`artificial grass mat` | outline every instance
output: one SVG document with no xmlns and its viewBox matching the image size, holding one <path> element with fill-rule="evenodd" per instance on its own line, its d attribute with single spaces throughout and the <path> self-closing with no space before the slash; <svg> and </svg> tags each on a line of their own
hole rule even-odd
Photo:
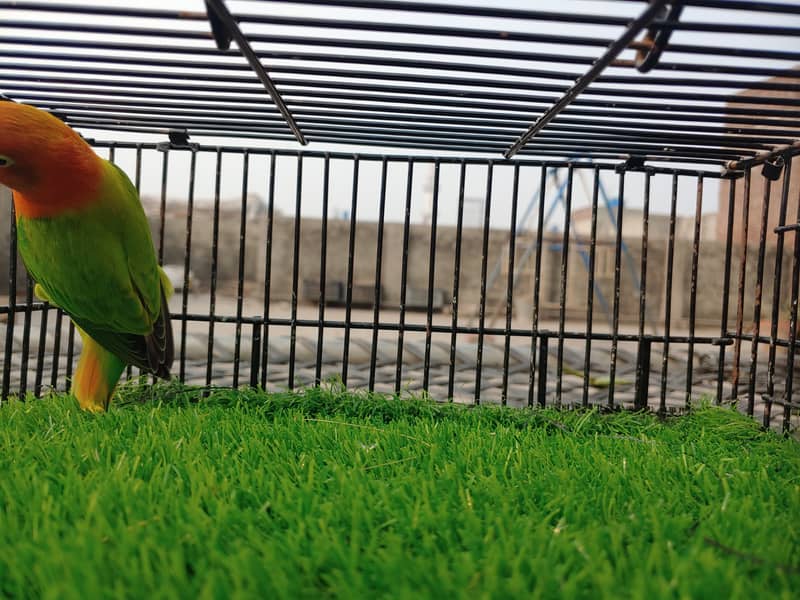
<svg viewBox="0 0 800 600">
<path fill-rule="evenodd" d="M 645 414 L 466 407 L 348 392 L 338 386 L 277 395 L 249 390 L 219 390 L 206 397 L 176 386 L 123 389 L 109 414 L 82 414 L 72 399 L 62 395 L 0 406 L 0 596 L 15 598 L 256 598 L 390 598 L 465 597 L 508 598 L 794 598 L 800 586 L 800 443 L 760 429 L 755 422 L 730 410 L 706 407 L 664 422 Z"/>
</svg>

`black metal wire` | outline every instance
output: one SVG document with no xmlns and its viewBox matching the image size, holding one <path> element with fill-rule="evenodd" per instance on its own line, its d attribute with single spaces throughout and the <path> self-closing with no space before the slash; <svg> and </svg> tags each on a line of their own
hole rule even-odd
<svg viewBox="0 0 800 600">
<path fill-rule="evenodd" d="M 778 335 L 778 327 L 780 320 L 780 298 L 782 278 L 785 240 L 783 235 L 778 235 L 776 244 L 774 277 L 773 281 L 771 322 L 770 333 L 770 342 L 768 360 L 768 376 L 763 419 L 762 423 L 764 427 L 769 427 L 770 423 L 775 390 L 776 342 Z M 788 159 L 785 163 L 783 175 L 783 185 L 781 195 L 778 222 L 778 227 L 784 226 L 786 222 L 789 196 L 791 187 L 792 161 Z"/>
<path fill-rule="evenodd" d="M 353 162 L 352 195 L 350 210 L 350 222 L 348 244 L 348 253 L 346 282 L 345 327 L 343 345 L 342 370 L 342 384 L 347 385 L 349 365 L 350 338 L 351 332 L 353 286 L 355 253 L 357 218 L 359 183 L 359 159 L 355 156 Z"/>
<path fill-rule="evenodd" d="M 587 296 L 586 329 L 587 333 L 584 350 L 584 363 L 581 405 L 586 408 L 589 403 L 589 386 L 591 359 L 592 334 L 594 317 L 595 277 L 597 241 L 597 225 L 600 170 L 596 168 L 593 173 L 593 181 L 591 203 L 590 243 L 589 254 Z"/>
<path fill-rule="evenodd" d="M 563 368 L 564 352 L 564 339 L 563 334 L 565 327 L 567 300 L 567 290 L 571 225 L 574 175 L 574 168 L 569 168 L 567 174 L 566 192 L 564 198 L 564 216 L 563 233 L 561 245 L 561 253 L 559 295 L 558 334 L 557 345 L 556 380 L 555 403 L 557 408 L 561 408 L 562 400 Z"/>
<path fill-rule="evenodd" d="M 490 222 L 493 185 L 494 163 L 490 160 L 487 164 L 486 186 L 483 221 L 483 235 L 481 255 L 480 295 L 478 313 L 479 322 L 476 364 L 475 369 L 475 400 L 476 404 L 480 403 L 481 384 L 483 365 L 483 349 L 485 333 L 487 270 L 489 247 Z"/>
<path fill-rule="evenodd" d="M 188 296 L 190 283 L 192 239 L 196 172 L 197 152 L 191 152 L 190 158 L 188 191 L 187 200 L 187 210 L 185 230 L 185 241 L 183 277 L 181 296 L 181 318 L 180 341 L 179 376 L 181 380 L 185 380 L 186 374 L 186 354 L 187 332 Z"/>
<path fill-rule="evenodd" d="M 760 336 L 763 290 L 764 266 L 767 234 L 770 210 L 771 186 L 771 179 L 764 177 L 763 185 L 764 189 L 761 207 L 761 222 L 759 232 L 759 241 L 756 268 L 756 281 L 754 293 L 753 314 L 753 340 L 751 346 L 747 402 L 747 413 L 753 415 L 755 404 L 755 391 L 758 362 L 758 340 Z"/>
<path fill-rule="evenodd" d="M 509 225 L 509 240 L 507 268 L 508 272 L 506 292 L 505 317 L 506 315 L 505 327 L 507 331 L 512 328 L 513 308 L 513 299 L 515 268 L 517 217 L 519 186 L 519 166 L 517 163 L 514 167 L 513 183 L 511 199 L 511 211 Z M 501 404 L 507 405 L 509 356 L 510 350 L 510 336 L 506 334 L 504 342 L 503 374 L 502 379 Z"/>
<path fill-rule="evenodd" d="M 320 279 L 318 313 L 318 320 L 321 324 L 325 319 L 325 313 L 327 286 L 327 250 L 330 174 L 330 158 L 327 154 L 324 159 L 322 202 L 321 235 L 320 240 Z M 318 331 L 316 353 L 315 382 L 319 385 L 322 380 L 322 364 L 324 344 L 324 328 L 320 325 Z"/>
<path fill-rule="evenodd" d="M 8 271 L 9 309 L 7 313 L 6 329 L 4 343 L 3 375 L 2 384 L 2 393 L 0 399 L 5 400 L 9 397 L 10 389 L 11 362 L 13 346 L 13 336 L 17 306 L 16 298 L 17 286 L 17 235 L 15 210 L 13 204 L 10 209 L 9 228 L 9 260 Z"/>
<path fill-rule="evenodd" d="M 385 158 L 381 163 L 379 211 L 377 230 L 376 250 L 375 282 L 373 300 L 374 305 L 373 320 L 375 327 L 372 333 L 368 389 L 374 391 L 375 381 L 375 373 L 377 360 L 378 338 L 379 331 L 377 325 L 380 320 L 380 309 L 382 298 L 382 280 L 383 246 L 386 201 L 387 169 L 388 162 Z"/>
<path fill-rule="evenodd" d="M 459 178 L 456 235 L 454 254 L 453 281 L 453 289 L 451 305 L 452 315 L 451 325 L 452 331 L 450 339 L 450 350 L 448 376 L 448 385 L 447 398 L 452 402 L 454 393 L 454 378 L 455 374 L 457 341 L 456 331 L 458 324 L 462 246 L 464 206 L 465 197 L 466 165 L 461 161 L 459 171 Z"/>
<path fill-rule="evenodd" d="M 429 385 L 430 371 L 431 346 L 432 336 L 431 331 L 433 323 L 433 302 L 435 278 L 437 229 L 439 204 L 440 172 L 440 163 L 436 160 L 434 167 L 430 229 L 430 241 L 428 265 L 428 277 L 426 311 L 426 324 L 425 347 L 423 365 L 423 388 L 427 389 Z"/>
<path fill-rule="evenodd" d="M 271 314 L 272 264 L 273 237 L 274 227 L 275 188 L 276 168 L 276 150 L 271 150 L 270 155 L 270 165 L 268 179 L 268 189 L 267 212 L 265 240 L 265 265 L 263 309 L 263 316 L 265 324 L 262 346 L 261 367 L 261 375 L 260 384 L 262 389 L 266 389 L 267 378 L 269 366 L 269 348 L 270 334 L 269 327 Z"/>
<path fill-rule="evenodd" d="M 287 384 L 289 389 L 293 389 L 295 384 L 295 365 L 297 338 L 298 301 L 299 281 L 299 272 L 301 245 L 301 228 L 302 220 L 301 216 L 302 204 L 303 172 L 303 158 L 301 154 L 297 159 L 296 166 L 296 180 L 294 218 L 291 289 L 291 316 L 289 358 L 288 380 Z"/>
<path fill-rule="evenodd" d="M 216 322 L 213 317 L 216 311 L 216 299 L 218 275 L 219 232 L 222 168 L 222 150 L 218 148 L 216 153 L 212 226 L 212 236 L 209 297 L 209 315 L 213 318 L 209 320 L 207 348 L 206 381 L 206 386 L 210 385 L 213 377 L 214 335 Z"/>
<path fill-rule="evenodd" d="M 614 273 L 613 284 L 614 296 L 612 306 L 612 340 L 610 356 L 610 367 L 607 404 L 609 408 L 613 408 L 615 404 L 614 394 L 616 387 L 616 378 L 619 340 L 620 311 L 621 297 L 621 266 L 623 242 L 623 231 L 624 201 L 626 174 L 623 170 L 619 175 L 619 185 L 617 199 L 617 209 L 615 226 L 616 238 L 614 248 Z"/>
<path fill-rule="evenodd" d="M 395 393 L 399 394 L 401 389 L 403 362 L 404 338 L 405 330 L 408 266 L 409 244 L 411 212 L 413 191 L 412 187 L 414 171 L 414 163 L 411 158 L 407 158 L 406 196 L 404 212 L 403 231 L 400 284 L 400 301 L 398 321 L 398 336 L 395 381 Z"/>
<path fill-rule="evenodd" d="M 615 16 L 589 11 L 571 13 L 411 2 L 391 3 L 355 1 L 324 3 L 330 14 L 294 16 L 239 7 L 231 19 L 234 29 L 241 27 L 240 46 L 250 50 L 249 65 L 236 52 L 212 47 L 204 14 L 123 6 L 84 6 L 78 3 L 0 2 L 0 10 L 8 12 L 1 54 L 14 64 L 0 79 L 3 91 L 32 96 L 29 101 L 45 105 L 61 100 L 59 109 L 74 126 L 153 133 L 172 127 L 187 127 L 193 135 L 286 140 L 284 118 L 315 142 L 426 148 L 498 154 L 524 123 L 539 119 L 541 142 L 528 150 L 545 157 L 581 151 L 599 158 L 611 157 L 610 147 L 651 158 L 711 163 L 746 158 L 793 134 L 799 115 L 791 98 L 767 94 L 708 93 L 706 88 L 798 91 L 800 78 L 793 68 L 800 55 L 780 40 L 797 36 L 799 28 L 732 19 L 730 11 L 792 12 L 781 5 L 739 2 L 709 21 L 657 19 L 650 26 L 666 36 L 672 31 L 758 35 L 768 44 L 713 46 L 696 35 L 689 44 L 668 43 L 667 55 L 695 58 L 653 65 L 669 75 L 641 77 L 627 58 L 596 60 L 600 48 L 647 50 L 645 42 L 631 41 L 636 5 L 620 2 L 630 14 Z M 408 16 L 420 14 L 457 15 L 473 19 L 492 18 L 509 20 L 509 26 L 497 30 L 466 25 L 409 22 Z M 627 33 L 615 41 L 603 35 L 552 33 L 550 23 L 627 28 Z M 751 119 L 762 127 L 778 124 L 784 133 L 738 131 L 726 117 Z M 19 9 L 57 15 L 92 16 L 81 21 L 17 18 Z M 659 122 L 666 113 L 676 121 L 719 130 L 681 130 Z M 274 82 L 277 107 L 262 103 L 264 77 Z M 344 124 L 340 119 L 380 110 L 383 118 Z M 611 120 L 605 124 L 577 123 L 574 132 L 568 119 L 578 115 Z M 91 110 L 64 102 L 66 95 L 94 101 Z M 555 102 L 563 117 L 549 123 L 544 109 Z M 350 7 L 363 11 L 354 18 L 338 18 L 336 10 Z M 126 103 L 154 108 L 150 114 L 126 112 Z M 625 128 L 631 118 L 648 121 L 652 129 Z M 550 44 L 556 52 L 532 52 L 529 44 Z M 566 83 L 578 79 L 582 83 L 560 101 Z M 257 106 L 262 116 L 246 115 L 241 109 L 248 104 Z M 568 64 L 589 67 L 586 75 L 565 69 Z M 465 112 L 472 111 L 479 122 L 467 125 Z M 264 24 L 279 31 L 264 33 L 253 28 Z M 269 76 L 261 72 L 263 60 L 269 63 Z M 783 79 L 764 82 L 754 78 L 771 76 Z M 205 107 L 201 113 L 190 108 L 199 103 Z M 703 73 L 705 78 L 680 74 Z M 742 58 L 761 60 L 743 64 Z"/>
<path fill-rule="evenodd" d="M 233 375 L 233 386 L 238 388 L 239 382 L 240 361 L 241 355 L 241 341 L 242 325 L 241 320 L 243 313 L 244 295 L 245 263 L 246 234 L 250 156 L 248 152 L 243 155 L 242 174 L 242 188 L 241 193 L 238 259 L 236 305 L 236 314 L 237 322 L 235 332 Z"/>
<path fill-rule="evenodd" d="M 538 384 L 541 389 L 543 379 L 546 375 L 546 355 L 544 362 L 544 369 L 542 369 L 541 355 L 539 366 L 536 362 L 536 345 L 539 333 L 540 295 L 542 247 L 547 176 L 547 167 L 543 165 L 540 169 L 538 207 L 538 212 L 535 244 L 534 279 L 532 305 L 531 328 L 531 338 L 528 391 L 528 406 L 532 407 L 534 403 L 534 380 L 538 377 Z M 539 405 L 543 402 L 542 394 L 537 394 Z M 542 339 L 540 343 L 546 348 L 546 340 Z"/>
<path fill-rule="evenodd" d="M 744 304 L 746 291 L 745 287 L 746 281 L 748 250 L 748 239 L 752 170 L 747 168 L 744 175 L 742 211 L 742 219 L 740 249 L 741 253 L 737 293 L 738 302 L 737 307 L 735 340 L 733 351 L 733 364 L 731 392 L 731 400 L 736 400 L 738 396 L 738 391 L 740 372 L 741 347 L 743 339 Z"/>
<path fill-rule="evenodd" d="M 691 274 L 689 308 L 689 338 L 695 338 L 698 283 L 698 272 L 701 236 L 702 215 L 704 180 L 702 175 L 697 178 L 694 229 L 692 241 L 692 251 Z M 686 406 L 689 407 L 692 401 L 694 357 L 694 341 L 688 343 L 686 383 Z"/>
<path fill-rule="evenodd" d="M 664 311 L 664 340 L 662 354 L 660 398 L 659 413 L 663 415 L 666 411 L 667 379 L 669 367 L 669 354 L 671 338 L 670 334 L 672 321 L 672 288 L 675 248 L 675 237 L 677 206 L 678 188 L 679 180 L 677 175 L 673 175 L 672 182 L 671 199 L 669 217 L 669 228 L 667 256 Z"/>
</svg>

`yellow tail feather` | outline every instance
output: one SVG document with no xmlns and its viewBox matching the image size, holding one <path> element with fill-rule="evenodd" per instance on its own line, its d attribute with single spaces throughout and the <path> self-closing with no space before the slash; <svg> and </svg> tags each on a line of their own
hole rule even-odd
<svg viewBox="0 0 800 600">
<path fill-rule="evenodd" d="M 82 330 L 78 327 L 83 343 L 83 348 L 72 384 L 72 390 L 82 409 L 93 412 L 102 412 L 108 409 L 113 392 L 125 366 L 123 362 L 112 353 L 101 346 Z"/>
</svg>

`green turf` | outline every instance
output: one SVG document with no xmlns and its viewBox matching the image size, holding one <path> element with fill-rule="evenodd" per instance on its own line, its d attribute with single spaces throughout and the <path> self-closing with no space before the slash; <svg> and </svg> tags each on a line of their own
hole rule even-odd
<svg viewBox="0 0 800 600">
<path fill-rule="evenodd" d="M 219 392 L 196 404 L 172 387 L 155 390 L 162 403 L 137 403 L 135 390 L 107 415 L 85 415 L 65 396 L 24 403 L 12 402 L 0 408 L 0 596 L 59 598 L 140 597 L 144 598 L 313 597 L 372 598 L 795 598 L 800 586 L 800 443 L 761 430 L 754 422 L 729 410 L 706 408 L 664 423 L 648 415 L 471 408 L 352 395 L 337 389 L 268 396 L 254 392 Z"/>
</svg>

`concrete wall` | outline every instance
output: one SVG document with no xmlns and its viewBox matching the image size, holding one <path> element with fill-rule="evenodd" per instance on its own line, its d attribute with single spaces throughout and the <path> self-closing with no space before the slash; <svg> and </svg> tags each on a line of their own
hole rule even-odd
<svg viewBox="0 0 800 600">
<path fill-rule="evenodd" d="M 700 246 L 696 314 L 699 325 L 718 326 L 722 305 L 724 242 L 703 239 Z M 217 266 L 218 291 L 222 294 L 235 294 L 239 267 L 241 217 L 238 210 L 222 209 L 219 220 Z M 295 220 L 288 216 L 276 215 L 273 227 L 271 294 L 273 301 L 291 300 Z M 462 235 L 459 300 L 464 315 L 475 314 L 480 294 L 483 229 L 464 228 Z M 313 300 L 319 286 L 322 221 L 318 219 L 303 219 L 300 225 L 299 300 Z M 409 304 L 424 304 L 427 294 L 430 259 L 430 225 L 413 225 L 409 232 L 407 290 Z M 264 283 L 267 219 L 265 214 L 247 219 L 244 249 L 245 295 L 261 299 Z M 489 230 L 487 277 L 494 280 L 487 290 L 487 315 L 504 314 L 508 269 L 509 242 L 507 230 Z M 647 321 L 662 326 L 666 307 L 667 240 L 651 238 L 648 249 L 647 274 Z M 191 253 L 192 289 L 207 290 L 211 279 L 213 220 L 210 209 L 200 208 L 193 215 Z M 383 232 L 382 275 L 383 305 L 398 308 L 400 299 L 403 229 L 401 223 L 387 223 Z M 541 257 L 541 318 L 556 318 L 560 310 L 561 253 L 560 234 L 548 233 Z M 625 238 L 627 253 L 621 255 L 620 286 L 620 317 L 623 322 L 637 323 L 639 311 L 639 293 L 637 285 L 641 269 L 641 237 Z M 378 226 L 374 221 L 357 223 L 354 262 L 354 284 L 361 287 L 361 300 L 371 301 L 376 267 Z M 566 313 L 568 318 L 585 319 L 588 293 L 588 248 L 571 241 L 567 268 Z M 513 307 L 515 316 L 529 318 L 533 301 L 535 238 L 530 232 L 518 235 L 515 248 L 517 275 Z M 672 324 L 686 324 L 690 311 L 692 248 L 688 240 L 676 240 L 672 284 Z M 347 281 L 349 220 L 329 219 L 326 269 L 328 283 Z M 442 290 L 448 304 L 453 290 L 456 230 L 450 226 L 436 229 L 434 287 Z M 185 211 L 177 207 L 166 212 L 164 252 L 165 263 L 183 267 L 187 226 Z M 609 308 L 613 304 L 615 249 L 612 239 L 598 243 L 595 260 L 595 281 Z M 752 322 L 758 249 L 752 246 L 747 249 L 747 267 L 744 294 L 744 322 Z M 770 316 L 775 264 L 775 246 L 765 248 L 762 318 Z M 0 293 L 8 293 L 9 221 L 5 219 L 0 234 Z M 733 250 L 729 297 L 730 323 L 734 322 L 738 305 L 737 283 L 742 250 L 737 245 Z M 788 311 L 791 261 L 787 251 L 784 257 L 780 306 Z M 598 324 L 607 322 L 608 315 L 600 298 L 594 297 L 594 318 Z M 159 217 L 151 216 L 151 226 L 158 246 Z M 24 269 L 20 263 L 18 292 L 24 293 Z M 7 191 L 1 190 L 4 211 L 9 207 Z"/>
</svg>

